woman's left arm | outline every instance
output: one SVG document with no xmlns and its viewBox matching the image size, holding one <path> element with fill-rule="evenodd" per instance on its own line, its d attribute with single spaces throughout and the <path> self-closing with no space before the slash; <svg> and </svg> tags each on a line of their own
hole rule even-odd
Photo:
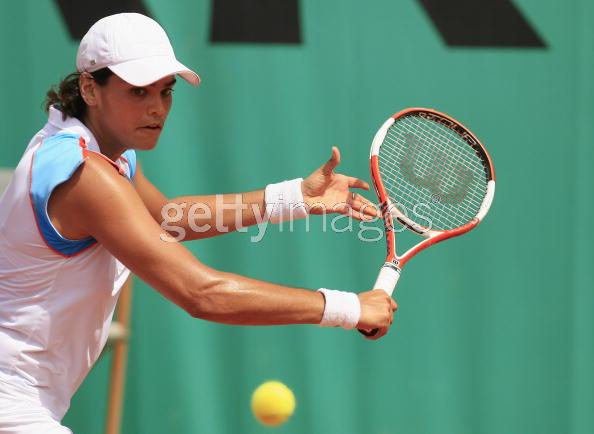
<svg viewBox="0 0 594 434">
<path fill-rule="evenodd" d="M 145 176 L 139 165 L 133 181 L 137 191 L 153 218 L 162 228 L 179 241 L 187 241 L 220 235 L 258 224 L 265 223 L 267 218 L 265 194 L 265 189 L 250 192 L 194 196 L 185 196 L 169 199 L 158 190 Z M 340 153 L 335 146 L 330 159 L 303 181 L 300 194 L 303 200 L 303 206 L 310 214 L 338 213 L 348 214 L 359 220 L 368 220 L 380 216 L 376 206 L 364 197 L 351 191 L 352 188 L 369 190 L 368 184 L 359 179 L 335 173 L 334 169 L 340 162 Z M 290 213 L 284 219 L 291 219 Z M 288 203 L 289 207 L 296 205 Z"/>
<path fill-rule="evenodd" d="M 187 241 L 220 235 L 231 232 L 263 222 L 265 213 L 264 196 L 264 190 L 232 194 L 184 196 L 169 199 L 154 186 L 145 176 L 139 165 L 133 181 L 136 190 L 152 216 L 159 225 L 180 241 Z"/>
</svg>

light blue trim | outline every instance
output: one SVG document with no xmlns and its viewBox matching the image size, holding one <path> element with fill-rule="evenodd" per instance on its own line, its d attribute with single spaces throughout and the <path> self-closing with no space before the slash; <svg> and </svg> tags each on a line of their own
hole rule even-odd
<svg viewBox="0 0 594 434">
<path fill-rule="evenodd" d="M 127 175 L 130 180 L 133 180 L 134 176 L 135 176 L 137 163 L 135 150 L 130 149 L 130 150 L 125 151 L 121 156 L 125 157 L 128 162 L 129 168 L 129 172 Z"/>
<path fill-rule="evenodd" d="M 44 140 L 38 149 L 34 153 L 31 171 L 31 180 L 30 193 L 34 211 L 40 231 L 48 246 L 66 256 L 72 256 L 87 248 L 97 241 L 90 237 L 80 240 L 71 240 L 63 237 L 52 224 L 47 211 L 47 207 L 51 194 L 56 187 L 70 179 L 73 174 L 84 161 L 83 150 L 79 145 L 80 135 L 68 133 L 60 133 Z"/>
</svg>

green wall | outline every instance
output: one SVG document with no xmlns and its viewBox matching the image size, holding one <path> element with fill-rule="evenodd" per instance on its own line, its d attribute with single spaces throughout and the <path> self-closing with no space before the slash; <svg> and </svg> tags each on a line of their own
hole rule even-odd
<svg viewBox="0 0 594 434">
<path fill-rule="evenodd" d="M 305 176 L 327 159 L 332 145 L 339 145 L 343 155 L 342 172 L 368 179 L 367 150 L 377 127 L 392 113 L 407 106 L 428 106 L 450 113 L 472 127 L 492 154 L 498 179 L 495 201 L 488 218 L 477 231 L 429 250 L 407 266 L 396 295 L 400 308 L 391 334 L 376 343 L 363 340 L 357 333 L 306 326 L 270 327 L 232 327 L 194 320 L 138 280 L 135 289 L 132 338 L 123 433 L 196 433 L 225 434 L 274 432 L 257 424 L 249 410 L 249 394 L 262 381 L 273 378 L 286 382 L 295 391 L 299 408 L 289 423 L 273 431 L 280 433 L 369 434 L 584 434 L 594 432 L 594 294 L 592 222 L 594 218 L 593 180 L 594 96 L 594 5 L 588 0 L 566 2 L 515 0 L 518 7 L 548 43 L 548 49 L 447 48 L 418 1 L 301 0 L 303 45 L 213 45 L 208 42 L 210 1 L 201 0 L 148 1 L 144 2 L 169 33 L 180 59 L 201 74 L 204 83 L 196 89 L 179 82 L 173 109 L 157 150 L 138 154 L 146 173 L 167 195 L 226 192 L 255 189 L 280 180 Z M 355 230 L 338 233 L 322 230 L 321 219 L 312 219 L 308 233 L 300 221 L 292 232 L 271 226 L 261 243 L 249 242 L 254 230 L 187 245 L 204 262 L 216 268 L 293 286 L 364 291 L 372 285 L 385 251 L 384 242 L 362 243 Z M 46 119 L 40 105 L 48 86 L 73 70 L 77 43 L 69 39 L 57 7 L 49 0 L 3 2 L 0 40 L 4 61 L 0 72 L 4 98 L 0 114 L 0 166 L 15 166 L 28 141 Z M 78 434 L 102 433 L 109 355 L 105 356 L 81 388 L 64 422 Z"/>
</svg>

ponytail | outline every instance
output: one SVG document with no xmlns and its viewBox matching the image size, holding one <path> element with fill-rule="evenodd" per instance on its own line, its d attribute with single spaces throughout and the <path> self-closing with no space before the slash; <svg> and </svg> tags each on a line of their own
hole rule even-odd
<svg viewBox="0 0 594 434">
<path fill-rule="evenodd" d="M 86 111 L 87 106 L 81 95 L 79 85 L 79 81 L 81 73 L 77 72 L 68 75 L 57 85 L 52 86 L 46 95 L 44 106 L 47 112 L 51 106 L 55 106 L 62 112 L 64 120 L 68 117 L 82 119 Z M 93 79 L 97 82 L 99 86 L 104 86 L 113 72 L 106 67 L 91 73 Z"/>
</svg>

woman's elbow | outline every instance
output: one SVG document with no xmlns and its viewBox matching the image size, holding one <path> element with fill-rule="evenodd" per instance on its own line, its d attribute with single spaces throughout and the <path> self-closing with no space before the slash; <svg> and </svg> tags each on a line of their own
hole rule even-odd
<svg viewBox="0 0 594 434">
<path fill-rule="evenodd" d="M 208 320 L 215 320 L 221 316 L 232 313 L 230 308 L 233 304 L 230 299 L 233 293 L 237 292 L 238 286 L 236 282 L 227 278 L 221 277 L 210 281 L 193 290 L 184 306 L 185 311 L 194 318 Z"/>
</svg>

